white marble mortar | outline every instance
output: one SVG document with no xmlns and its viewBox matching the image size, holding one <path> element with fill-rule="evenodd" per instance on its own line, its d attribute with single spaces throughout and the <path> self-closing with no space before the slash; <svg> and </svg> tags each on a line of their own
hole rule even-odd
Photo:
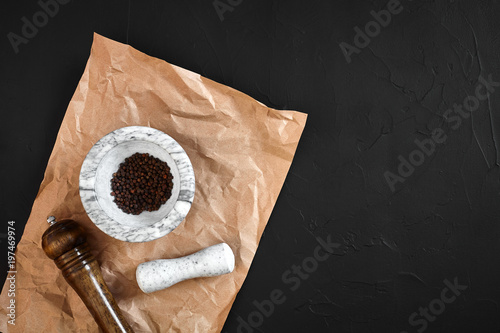
<svg viewBox="0 0 500 333">
<path fill-rule="evenodd" d="M 118 129 L 108 134 L 98 141 L 91 149 L 84 160 L 80 173 L 80 182 L 79 186 L 81 201 L 89 217 L 97 227 L 107 234 L 117 239 L 130 242 L 145 242 L 159 238 L 169 233 L 183 221 L 191 206 L 194 197 L 195 187 L 194 172 L 189 158 L 181 146 L 172 138 L 163 132 L 149 127 L 131 126 Z M 161 206 L 159 210 L 152 212 L 145 211 L 138 215 L 127 214 L 117 207 L 111 194 L 111 182 L 112 174 L 117 171 L 119 166 L 125 159 L 138 152 L 147 153 L 167 163 L 173 176 L 173 185 L 172 194 L 168 201 Z"/>
</svg>

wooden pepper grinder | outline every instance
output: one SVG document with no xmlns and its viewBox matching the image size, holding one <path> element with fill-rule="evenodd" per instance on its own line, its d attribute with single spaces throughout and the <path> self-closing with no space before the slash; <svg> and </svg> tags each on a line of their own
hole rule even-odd
<svg viewBox="0 0 500 333">
<path fill-rule="evenodd" d="M 48 257 L 54 260 L 57 266 L 62 272 L 65 279 L 81 298 L 99 326 L 105 333 L 126 332 L 134 332 L 124 318 L 117 304 L 104 281 L 102 275 L 99 265 L 97 261 L 90 251 L 83 228 L 75 222 L 71 220 L 64 220 L 56 222 L 54 217 L 47 218 L 50 226 L 44 233 L 42 237 L 42 247 Z"/>
</svg>

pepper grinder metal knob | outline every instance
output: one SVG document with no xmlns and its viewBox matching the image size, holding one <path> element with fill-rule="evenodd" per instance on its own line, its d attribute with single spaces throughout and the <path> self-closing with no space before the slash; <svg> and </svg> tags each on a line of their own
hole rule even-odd
<svg viewBox="0 0 500 333">
<path fill-rule="evenodd" d="M 136 277 L 139 287 L 143 292 L 148 293 L 164 289 L 184 280 L 199 277 L 205 277 L 216 276 L 229 273 L 233 271 L 235 263 L 234 255 L 230 247 L 226 243 L 221 243 L 209 247 L 188 256 L 172 259 L 163 259 L 146 262 L 139 265 L 136 272 Z"/>
<path fill-rule="evenodd" d="M 49 217 L 47 221 L 49 222 L 50 226 L 44 233 L 42 237 L 42 247 L 48 257 L 54 260 L 57 266 L 62 272 L 65 279 L 81 298 L 99 326 L 106 333 L 133 333 L 132 329 L 126 321 L 121 312 L 117 304 L 103 279 L 101 271 L 97 261 L 90 251 L 83 228 L 75 222 L 71 220 L 64 220 L 56 222 L 54 217 Z"/>
</svg>

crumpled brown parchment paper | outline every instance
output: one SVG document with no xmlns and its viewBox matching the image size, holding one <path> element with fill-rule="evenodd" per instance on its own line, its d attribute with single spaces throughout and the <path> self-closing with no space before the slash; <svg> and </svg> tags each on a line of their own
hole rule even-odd
<svg viewBox="0 0 500 333">
<path fill-rule="evenodd" d="M 67 218 L 77 220 L 88 232 L 88 241 L 100 265 L 105 279 L 125 317 L 136 332 L 220 332 L 232 304 L 246 276 L 264 230 L 289 168 L 306 121 L 306 115 L 295 111 L 280 111 L 267 107 L 241 92 L 140 52 L 131 47 L 95 34 L 90 57 L 85 70 L 67 110 L 22 238 L 17 246 L 16 305 L 15 326 L 7 325 L 8 284 L 4 285 L 0 298 L 0 332 L 98 332 L 97 325 L 79 297 L 69 286 L 52 260 L 46 257 L 41 247 L 41 236 L 48 227 L 46 216 L 55 215 L 58 220 Z M 193 205 L 187 217 L 173 232 L 157 240 L 144 243 L 128 243 L 111 238 L 95 227 L 86 214 L 79 198 L 78 181 L 81 164 L 93 144 L 106 134 L 118 128 L 131 125 L 149 126 L 164 131 L 180 143 L 191 159 L 196 177 L 196 192 Z M 135 279 L 136 266 L 145 261 L 183 256 L 221 242 L 227 242 L 235 254 L 236 262 L 234 273 L 217 277 L 188 280 L 161 291 L 145 295 L 139 288 Z"/>
</svg>

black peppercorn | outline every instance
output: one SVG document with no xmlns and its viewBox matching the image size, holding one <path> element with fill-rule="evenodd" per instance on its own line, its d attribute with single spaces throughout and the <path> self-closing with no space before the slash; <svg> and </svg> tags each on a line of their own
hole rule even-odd
<svg viewBox="0 0 500 333">
<path fill-rule="evenodd" d="M 130 214 L 137 215 L 144 211 L 156 211 L 170 198 L 173 185 L 173 177 L 170 171 L 168 164 L 151 155 L 142 153 L 137 153 L 125 159 L 126 160 L 120 164 L 118 170 L 113 175 L 111 182 L 112 194 L 115 203 L 123 212 Z"/>
</svg>

